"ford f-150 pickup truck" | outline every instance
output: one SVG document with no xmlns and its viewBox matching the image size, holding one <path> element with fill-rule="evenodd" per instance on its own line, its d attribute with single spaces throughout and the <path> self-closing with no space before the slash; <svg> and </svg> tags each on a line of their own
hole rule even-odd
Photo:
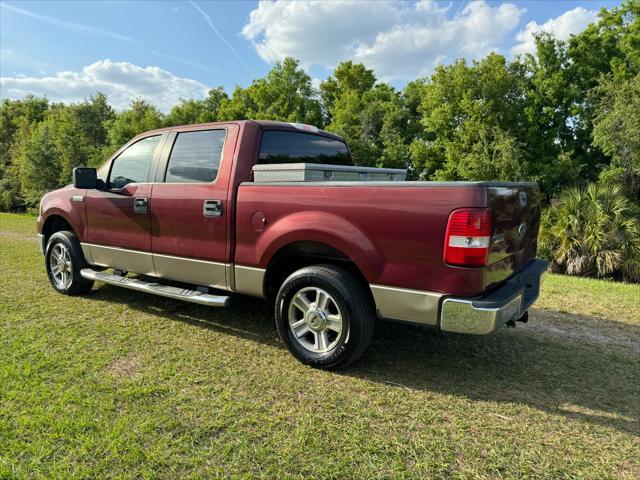
<svg viewBox="0 0 640 480">
<path fill-rule="evenodd" d="M 538 296 L 540 279 L 547 263 L 535 259 L 540 213 L 539 189 L 533 183 L 385 181 L 254 181 L 255 165 L 294 163 L 353 166 L 348 148 L 342 138 L 310 126 L 266 121 L 239 121 L 167 128 L 146 132 L 131 140 L 100 168 L 76 168 L 73 184 L 43 196 L 36 227 L 50 282 L 58 292 L 69 295 L 86 294 L 95 281 L 209 306 L 228 306 L 231 296 L 244 295 L 273 299 L 278 333 L 296 359 L 318 368 L 337 368 L 353 362 L 366 351 L 378 319 L 410 322 L 449 332 L 486 335 L 507 324 L 527 320 L 527 310 Z"/>
</svg>

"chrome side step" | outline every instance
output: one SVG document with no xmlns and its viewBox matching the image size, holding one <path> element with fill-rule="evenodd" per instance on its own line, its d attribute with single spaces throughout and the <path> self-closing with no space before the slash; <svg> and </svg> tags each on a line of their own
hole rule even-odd
<svg viewBox="0 0 640 480">
<path fill-rule="evenodd" d="M 149 293 L 165 297 L 208 306 L 225 307 L 229 305 L 230 297 L 222 295 L 214 295 L 195 290 L 186 289 L 164 285 L 157 283 L 147 282 L 137 279 L 104 272 L 100 272 L 87 268 L 81 270 L 81 276 L 86 279 L 93 280 L 138 291 Z"/>
</svg>

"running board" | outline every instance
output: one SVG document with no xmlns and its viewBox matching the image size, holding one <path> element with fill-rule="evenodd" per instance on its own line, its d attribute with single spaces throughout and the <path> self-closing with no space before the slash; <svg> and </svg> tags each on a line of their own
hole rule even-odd
<svg viewBox="0 0 640 480">
<path fill-rule="evenodd" d="M 229 305 L 230 300 L 230 296 L 208 294 L 203 292 L 164 285 L 158 283 L 146 282 L 138 279 L 87 269 L 81 269 L 81 276 L 86 279 L 97 281 L 134 290 L 153 294 L 173 299 L 185 301 L 202 305 L 218 307 L 225 307 Z"/>
</svg>

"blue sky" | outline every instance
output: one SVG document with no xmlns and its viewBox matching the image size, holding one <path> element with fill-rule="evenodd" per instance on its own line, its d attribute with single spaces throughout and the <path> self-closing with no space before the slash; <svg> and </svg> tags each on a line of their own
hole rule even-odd
<svg viewBox="0 0 640 480">
<path fill-rule="evenodd" d="M 599 8 L 619 5 L 619 1 L 540 1 L 374 2 L 356 1 L 334 2 L 183 1 L 141 2 L 75 1 L 71 2 L 2 0 L 0 8 L 0 93 L 2 97 L 18 98 L 27 94 L 46 95 L 53 100 L 78 101 L 99 90 L 107 94 L 115 107 L 124 108 L 132 98 L 142 96 L 166 111 L 179 97 L 202 97 L 209 87 L 221 85 L 230 93 L 236 85 L 246 86 L 255 78 L 263 76 L 276 61 L 288 55 L 298 58 L 316 83 L 325 78 L 340 60 L 351 58 L 373 68 L 379 78 L 401 87 L 410 79 L 429 74 L 438 63 L 447 63 L 459 57 L 480 58 L 493 49 L 509 56 L 530 51 L 532 32 L 546 30 L 564 38 L 583 29 L 592 19 Z"/>
</svg>

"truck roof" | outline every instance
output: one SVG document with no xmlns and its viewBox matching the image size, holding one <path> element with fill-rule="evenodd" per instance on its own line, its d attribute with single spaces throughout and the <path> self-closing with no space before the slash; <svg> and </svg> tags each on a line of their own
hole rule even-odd
<svg viewBox="0 0 640 480">
<path fill-rule="evenodd" d="M 342 137 L 320 129 L 314 126 L 298 123 L 267 120 L 230 120 L 232 121 L 213 122 L 165 127 L 144 132 L 144 134 L 152 133 L 160 133 L 172 130 L 177 130 L 207 127 L 215 127 L 231 123 L 241 124 L 248 123 L 252 123 L 258 125 L 264 130 L 279 130 L 292 131 L 316 134 L 342 141 L 345 141 Z"/>
</svg>

